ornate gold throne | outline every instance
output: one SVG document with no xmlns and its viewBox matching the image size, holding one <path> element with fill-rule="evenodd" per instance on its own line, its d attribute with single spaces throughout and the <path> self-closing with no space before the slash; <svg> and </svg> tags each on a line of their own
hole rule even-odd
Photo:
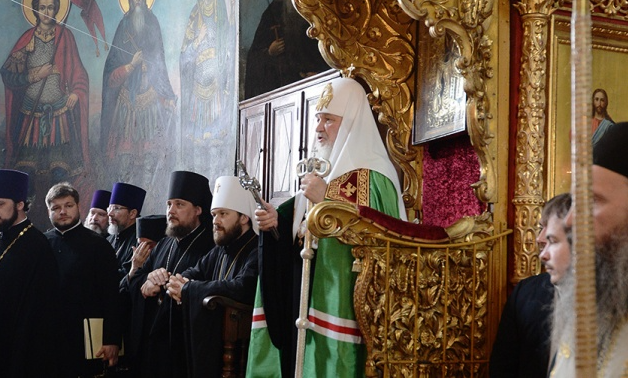
<svg viewBox="0 0 628 379">
<path fill-rule="evenodd" d="M 359 271 L 354 293 L 354 308 L 367 348 L 366 375 L 370 377 L 487 377 L 491 343 L 488 339 L 490 294 L 497 282 L 490 269 L 495 258 L 502 255 L 506 247 L 506 236 L 510 231 L 495 233 L 490 213 L 462 219 L 447 228 L 421 225 L 401 221 L 369 208 L 341 202 L 330 201 L 317 204 L 308 217 L 308 228 L 316 237 L 336 237 L 343 243 L 354 245 L 352 253 L 355 258 L 354 271 Z"/>
<path fill-rule="evenodd" d="M 487 0 L 293 0 L 295 7 L 310 24 L 308 35 L 319 40 L 319 50 L 330 66 L 339 69 L 354 67 L 353 75 L 363 80 L 370 87 L 369 99 L 380 123 L 384 126 L 386 146 L 403 179 L 402 196 L 410 217 L 422 220 L 423 147 L 411 143 L 417 108 L 421 103 L 421 91 L 433 81 L 426 73 L 429 61 L 444 58 L 436 52 L 438 43 L 429 44 L 430 39 L 443 40 L 446 34 L 454 40 L 461 54 L 455 64 L 463 77 L 466 96 L 466 128 L 480 164 L 479 180 L 472 186 L 476 196 L 491 211 L 481 215 L 463 218 L 448 228 L 434 228 L 395 220 L 371 210 L 337 202 L 327 202 L 317 205 L 310 214 L 307 225 L 316 237 L 333 237 L 353 246 L 352 253 L 360 270 L 354 294 L 354 309 L 368 349 L 366 372 L 368 377 L 487 376 L 490 352 L 505 294 L 506 266 L 506 232 L 508 151 L 497 146 L 508 146 L 508 92 L 509 52 L 503 36 L 508 34 L 508 23 L 494 21 L 508 17 L 510 3 Z M 535 213 L 529 218 L 536 228 Z"/>
</svg>

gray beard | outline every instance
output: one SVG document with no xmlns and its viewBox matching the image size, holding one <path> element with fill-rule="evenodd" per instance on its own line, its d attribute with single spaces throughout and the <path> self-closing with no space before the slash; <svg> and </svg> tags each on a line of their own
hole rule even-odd
<svg viewBox="0 0 628 379">
<path fill-rule="evenodd" d="M 333 145 L 328 145 L 324 146 L 320 144 L 318 140 L 315 139 L 312 145 L 310 157 L 322 158 L 323 159 L 329 160 L 333 147 Z"/>
<path fill-rule="evenodd" d="M 120 230 L 119 226 L 116 224 L 110 224 L 107 230 L 110 235 L 115 235 L 119 234 Z"/>
<path fill-rule="evenodd" d="M 145 13 L 144 7 L 140 5 L 140 6 L 135 7 L 132 12 L 131 19 L 132 25 L 136 35 L 138 35 L 142 32 L 143 32 L 144 27 Z"/>
<path fill-rule="evenodd" d="M 566 340 L 567 336 L 574 333 L 574 328 L 575 316 L 574 307 L 575 303 L 574 299 L 575 293 L 574 289 L 575 283 L 575 279 L 573 271 L 573 267 L 570 266 L 563 276 L 560 282 L 555 286 L 554 307 L 552 315 L 551 346 L 550 358 L 554 356 L 560 343 Z"/>
<path fill-rule="evenodd" d="M 628 314 L 628 225 L 624 226 L 612 232 L 607 240 L 596 246 L 596 297 L 598 313 L 598 352 L 605 350 L 610 342 L 612 335 Z"/>
<path fill-rule="evenodd" d="M 103 235 L 105 234 L 105 230 L 101 228 L 97 225 L 93 225 L 89 223 L 88 219 L 85 219 L 84 223 L 83 224 L 85 227 L 99 234 Z"/>
<path fill-rule="evenodd" d="M 612 335 L 628 315 L 628 255 L 628 221 L 625 226 L 612 232 L 607 240 L 595 246 L 596 266 L 596 292 L 598 335 L 598 355 L 606 350 L 610 344 Z M 557 288 L 552 319 L 553 324 L 551 337 L 552 341 L 552 354 L 562 341 L 570 340 L 566 336 L 575 334 L 575 280 L 573 269 L 569 268 Z"/>
</svg>

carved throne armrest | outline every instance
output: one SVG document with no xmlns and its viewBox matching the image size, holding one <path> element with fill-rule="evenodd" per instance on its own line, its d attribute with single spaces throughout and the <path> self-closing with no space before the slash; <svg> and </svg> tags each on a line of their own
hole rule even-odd
<svg viewBox="0 0 628 379">
<path fill-rule="evenodd" d="M 490 290 L 496 283 L 494 276 L 506 246 L 505 236 L 512 231 L 495 233 L 491 213 L 462 218 L 447 228 L 416 224 L 399 220 L 370 208 L 342 202 L 328 201 L 315 205 L 308 217 L 308 229 L 318 238 L 334 237 L 343 243 L 353 245 L 352 254 L 356 259 L 354 265 L 359 271 L 354 290 L 354 311 L 367 348 L 366 375 L 370 377 L 480 377 L 488 375 L 492 320 L 497 320 L 499 311 L 489 299 Z"/>
<path fill-rule="evenodd" d="M 222 340 L 223 338 L 223 365 L 222 376 L 226 378 L 233 377 L 244 377 L 246 372 L 246 366 L 252 321 L 253 306 L 248 304 L 241 303 L 227 297 L 215 295 L 207 297 L 203 300 L 203 306 L 210 310 L 217 310 L 222 307 L 224 311 Z"/>
</svg>

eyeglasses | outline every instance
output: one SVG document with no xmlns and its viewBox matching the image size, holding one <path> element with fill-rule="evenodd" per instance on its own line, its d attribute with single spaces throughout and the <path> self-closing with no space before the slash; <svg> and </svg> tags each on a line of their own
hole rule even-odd
<svg viewBox="0 0 628 379">
<path fill-rule="evenodd" d="M 121 211 L 122 210 L 126 210 L 130 209 L 128 207 L 120 206 L 109 206 L 107 209 L 108 212 L 113 212 L 117 213 Z"/>
</svg>

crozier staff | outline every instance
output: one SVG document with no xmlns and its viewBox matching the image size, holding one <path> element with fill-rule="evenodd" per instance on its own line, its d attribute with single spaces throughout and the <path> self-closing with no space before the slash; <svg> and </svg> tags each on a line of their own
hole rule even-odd
<svg viewBox="0 0 628 379">
<path fill-rule="evenodd" d="M 293 377 L 295 373 L 297 334 L 295 321 L 298 317 L 302 263 L 300 255 L 304 233 L 304 219 L 307 200 L 317 203 L 328 200 L 338 200 L 371 207 L 395 217 L 406 218 L 397 172 L 390 160 L 377 128 L 365 91 L 359 83 L 349 78 L 336 78 L 326 85 L 316 108 L 317 114 L 316 139 L 312 151 L 315 156 L 329 159 L 332 167 L 329 176 L 324 179 L 313 173 L 304 176 L 298 194 L 276 209 L 266 203 L 268 210 L 256 210 L 256 218 L 262 230 L 260 256 L 260 279 L 255 304 L 254 321 L 246 376 L 276 376 Z M 364 375 L 365 351 L 353 308 L 353 286 L 357 275 L 351 271 L 353 259 L 349 247 L 332 238 L 319 240 L 316 255 L 309 314 L 315 321 L 308 332 L 303 373 L 305 377 L 359 377 Z M 278 227 L 280 238 L 278 242 L 266 232 L 273 226 Z M 331 332 L 339 327 L 342 333 Z"/>
</svg>

